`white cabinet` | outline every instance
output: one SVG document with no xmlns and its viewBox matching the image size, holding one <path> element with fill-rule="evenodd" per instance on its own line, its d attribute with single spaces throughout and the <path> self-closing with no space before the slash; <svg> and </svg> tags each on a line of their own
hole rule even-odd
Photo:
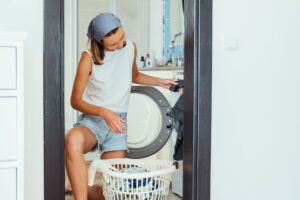
<svg viewBox="0 0 300 200">
<path fill-rule="evenodd" d="M 16 97 L 0 97 L 0 113 L 1 111 L 0 118 L 0 162 L 5 161 L 16 160 L 17 158 L 17 142 L 16 144 L 17 138 L 17 102 Z"/>
<path fill-rule="evenodd" d="M 0 199 L 7 200 L 15 200 L 17 199 L 17 195 L 16 172 L 16 168 L 5 168 L 0 170 Z"/>
<path fill-rule="evenodd" d="M 0 47 L 0 89 L 16 89 L 16 74 L 17 76 L 16 69 L 16 59 L 17 54 L 16 52 L 16 48 L 12 46 L 5 46 L 3 45 L 1 46 Z"/>
<path fill-rule="evenodd" d="M 0 200 L 24 200 L 24 106 L 23 59 L 23 42 L 26 36 L 26 33 L 14 32 L 0 32 Z"/>
</svg>

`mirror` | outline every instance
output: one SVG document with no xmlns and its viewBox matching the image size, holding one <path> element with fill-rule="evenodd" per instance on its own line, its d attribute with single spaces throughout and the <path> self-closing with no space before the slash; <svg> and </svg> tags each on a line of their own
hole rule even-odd
<svg viewBox="0 0 300 200">
<path fill-rule="evenodd" d="M 183 35 L 184 30 L 182 0 L 90 0 L 86 1 L 82 0 L 78 0 L 77 15 L 77 39 L 78 44 L 77 53 L 77 58 L 80 58 L 81 52 L 87 48 L 87 40 L 86 33 L 88 24 L 92 18 L 101 12 L 111 12 L 116 14 L 121 20 L 127 36 L 136 43 L 138 52 L 137 59 L 138 66 L 142 67 L 139 61 L 143 55 L 144 58 L 149 54 L 153 66 L 167 64 L 173 66 L 181 66 L 183 63 Z"/>
</svg>

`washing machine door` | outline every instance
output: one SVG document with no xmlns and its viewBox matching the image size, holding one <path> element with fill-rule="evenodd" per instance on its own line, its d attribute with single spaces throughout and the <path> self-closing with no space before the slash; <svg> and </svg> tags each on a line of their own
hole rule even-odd
<svg viewBox="0 0 300 200">
<path fill-rule="evenodd" d="M 174 122 L 170 115 L 171 108 L 166 98 L 160 91 L 153 87 L 143 86 L 132 86 L 129 104 L 129 108 L 127 116 L 128 130 L 127 129 L 128 137 L 128 146 L 127 157 L 132 158 L 143 158 L 151 155 L 159 151 L 165 144 L 168 140 L 171 134 Z"/>
</svg>

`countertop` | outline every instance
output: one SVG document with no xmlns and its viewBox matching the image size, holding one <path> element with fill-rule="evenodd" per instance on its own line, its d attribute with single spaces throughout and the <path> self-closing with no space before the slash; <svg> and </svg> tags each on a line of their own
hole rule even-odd
<svg viewBox="0 0 300 200">
<path fill-rule="evenodd" d="M 155 66 L 151 67 L 139 68 L 139 71 L 144 71 L 159 70 L 182 70 L 185 68 L 182 66 Z"/>
</svg>

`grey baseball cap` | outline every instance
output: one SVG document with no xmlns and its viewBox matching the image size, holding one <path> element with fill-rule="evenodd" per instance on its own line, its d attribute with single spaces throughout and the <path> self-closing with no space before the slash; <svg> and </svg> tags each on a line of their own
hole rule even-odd
<svg viewBox="0 0 300 200">
<path fill-rule="evenodd" d="M 91 39 L 93 39 L 99 42 L 103 39 L 102 38 L 114 29 L 119 27 L 121 26 L 121 22 L 119 18 L 113 14 L 111 13 L 100 13 L 100 14 L 93 18 L 89 25 L 88 30 L 87 36 Z"/>
</svg>

